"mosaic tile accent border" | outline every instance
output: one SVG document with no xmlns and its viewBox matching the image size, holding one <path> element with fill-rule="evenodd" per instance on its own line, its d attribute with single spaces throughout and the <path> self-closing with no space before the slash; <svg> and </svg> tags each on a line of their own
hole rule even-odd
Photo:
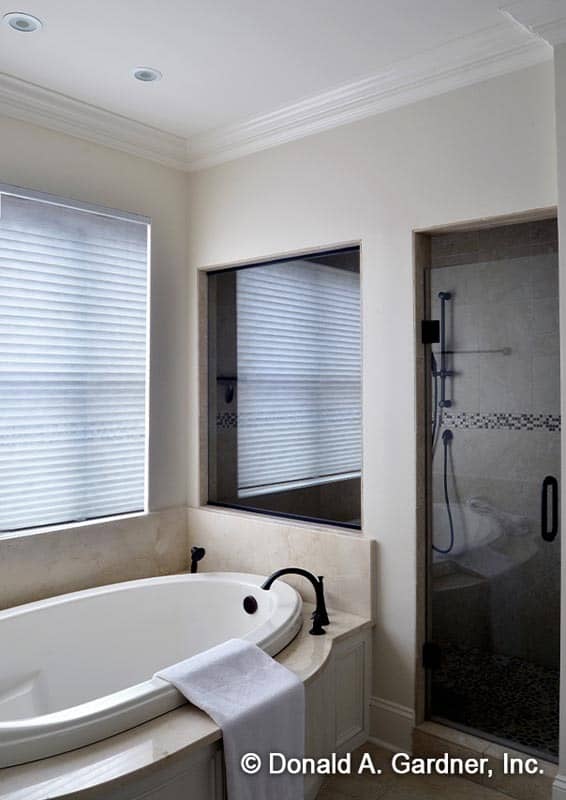
<svg viewBox="0 0 566 800">
<path fill-rule="evenodd" d="M 494 412 L 490 413 L 472 412 L 461 412 L 457 413 L 445 410 L 443 414 L 443 426 L 457 429 L 534 431 L 541 430 L 552 432 L 561 432 L 561 415 L 538 413 Z M 217 413 L 216 426 L 218 430 L 229 430 L 237 428 L 238 413 L 229 412 Z"/>
<path fill-rule="evenodd" d="M 222 413 L 218 413 L 216 419 L 216 425 L 217 429 L 226 430 L 235 429 L 237 426 L 237 413 L 229 412 Z"/>
<path fill-rule="evenodd" d="M 474 412 L 462 412 L 456 413 L 449 411 L 443 411 L 443 426 L 458 429 L 507 430 L 528 431 L 543 430 L 558 433 L 561 429 L 561 415 L 538 413 L 523 413 L 501 412 L 486 413 Z"/>
</svg>

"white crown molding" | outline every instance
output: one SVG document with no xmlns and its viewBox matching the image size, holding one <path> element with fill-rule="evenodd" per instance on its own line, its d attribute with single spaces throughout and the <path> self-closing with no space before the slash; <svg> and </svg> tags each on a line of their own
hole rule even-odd
<svg viewBox="0 0 566 800">
<path fill-rule="evenodd" d="M 63 95 L 27 82 L 12 76 L 0 73 L 0 114 L 28 122 L 164 164 L 179 169 L 186 169 L 187 144 L 185 139 Z"/>
<path fill-rule="evenodd" d="M 521 0 L 503 8 L 501 11 L 528 31 L 553 46 L 566 42 L 566 0 Z"/>
<path fill-rule="evenodd" d="M 552 49 L 539 31 L 555 26 L 557 18 L 552 9 L 559 3 L 562 7 L 566 0 L 522 0 L 502 11 L 505 18 L 501 23 L 399 62 L 380 74 L 351 83 L 245 122 L 213 130 L 185 139 L 13 77 L 0 74 L 0 114 L 22 120 L 180 169 L 190 171 L 209 167 L 418 101 L 533 65 L 552 57 Z M 540 4 L 551 7 L 546 16 L 540 14 L 537 23 L 529 26 L 515 16 L 516 6 L 539 7 Z"/>
<path fill-rule="evenodd" d="M 552 57 L 552 50 L 537 37 L 518 25 L 504 22 L 495 26 L 452 41 L 438 48 L 399 62 L 384 73 L 341 87 L 249 121 L 192 137 L 189 141 L 189 168 L 194 170 L 208 167 L 405 105 L 538 63 Z"/>
</svg>

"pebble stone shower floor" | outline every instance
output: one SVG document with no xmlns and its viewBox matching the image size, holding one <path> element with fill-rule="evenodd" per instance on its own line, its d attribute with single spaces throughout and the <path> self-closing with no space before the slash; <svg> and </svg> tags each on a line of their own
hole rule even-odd
<svg viewBox="0 0 566 800">
<path fill-rule="evenodd" d="M 511 743 L 531 749 L 554 759 L 558 757 L 559 715 L 559 671 L 516 658 L 490 653 L 476 649 L 466 650 L 450 645 L 442 644 L 442 666 L 432 674 L 433 717 L 446 720 Z"/>
</svg>

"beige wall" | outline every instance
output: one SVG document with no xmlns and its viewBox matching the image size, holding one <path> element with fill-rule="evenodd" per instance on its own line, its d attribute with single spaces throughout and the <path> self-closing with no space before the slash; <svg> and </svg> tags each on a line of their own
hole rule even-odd
<svg viewBox="0 0 566 800">
<path fill-rule="evenodd" d="M 550 206 L 556 203 L 556 176 L 552 65 L 545 64 L 235 161 L 190 176 L 190 257 L 189 504 L 198 506 L 197 269 L 359 241 L 362 246 L 364 389 L 363 535 L 378 540 L 377 573 L 374 590 L 377 607 L 373 692 L 380 699 L 375 718 L 381 726 L 394 719 L 410 726 L 414 697 L 416 601 L 416 558 L 415 355 L 413 313 L 412 230 Z"/>
<path fill-rule="evenodd" d="M 185 174 L 116 151 L 0 116 L 0 181 L 146 215 L 152 218 L 152 268 L 149 505 L 154 510 L 186 505 L 187 444 L 186 425 L 187 387 L 187 311 L 188 285 L 186 269 L 187 179 Z M 105 557 L 100 550 L 99 526 L 85 526 L 70 542 L 68 531 L 46 534 L 40 543 L 35 536 L 15 537 L 0 543 L 0 584 L 11 588 L 0 594 L 0 604 L 4 605 L 59 591 L 66 587 L 99 583 L 178 569 L 185 556 L 181 533 L 186 530 L 184 514 L 175 525 L 174 541 L 183 552 L 169 552 L 165 558 L 155 557 L 156 542 L 162 542 L 160 515 L 153 515 L 136 528 L 140 534 L 130 549 L 125 545 L 124 526 L 111 524 L 104 527 Z M 12 572 L 18 566 L 20 587 L 13 585 Z M 53 578 L 50 590 L 48 575 Z M 27 595 L 21 588 L 28 585 Z"/>
</svg>

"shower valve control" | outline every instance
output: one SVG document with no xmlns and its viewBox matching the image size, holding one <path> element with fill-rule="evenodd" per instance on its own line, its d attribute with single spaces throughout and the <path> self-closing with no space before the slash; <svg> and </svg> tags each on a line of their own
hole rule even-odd
<svg viewBox="0 0 566 800">
<path fill-rule="evenodd" d="M 435 344 L 440 342 L 440 324 L 439 320 L 421 320 L 421 342 L 424 344 Z"/>
</svg>

